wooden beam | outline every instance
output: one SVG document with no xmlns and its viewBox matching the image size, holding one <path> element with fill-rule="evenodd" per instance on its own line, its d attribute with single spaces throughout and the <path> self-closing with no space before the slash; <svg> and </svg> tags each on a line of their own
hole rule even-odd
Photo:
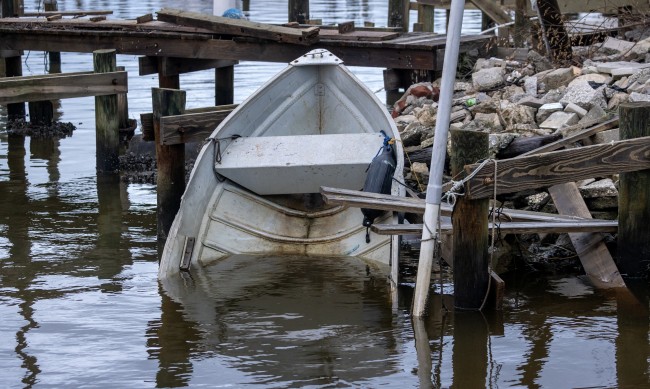
<svg viewBox="0 0 650 389">
<path fill-rule="evenodd" d="M 498 24 L 503 24 L 508 23 L 512 21 L 512 19 L 506 10 L 499 6 L 496 1 L 492 0 L 468 0 L 491 19 Z"/>
<path fill-rule="evenodd" d="M 605 144 L 590 146 L 574 149 L 555 151 L 539 155 L 520 157 L 497 161 L 497 194 L 517 192 L 522 190 L 546 187 L 571 181 L 608 175 L 642 170 L 650 168 L 650 137 L 644 137 Z M 466 187 L 467 191 L 466 196 L 473 198 L 484 198 L 493 196 L 494 186 L 494 163 L 489 163 L 479 170 L 474 177 L 467 182 Z M 478 168 L 480 164 L 466 165 L 466 171 L 471 172 Z"/>
<path fill-rule="evenodd" d="M 60 99 L 91 96 L 102 96 L 128 92 L 127 72 L 123 71 L 98 73 L 88 73 L 54 74 L 37 76 L 15 77 L 0 80 L 0 104 L 7 104 L 11 103 Z"/>
<path fill-rule="evenodd" d="M 95 96 L 95 117 L 96 139 L 96 167 L 98 172 L 107 173 L 114 173 L 119 167 L 119 121 L 117 96 L 116 92 L 108 94 L 103 94 Z M 104 50 L 97 50 L 93 52 L 93 61 L 94 71 L 97 73 L 116 73 L 116 50 L 106 49 Z M 46 80 L 51 82 L 52 80 L 60 82 L 52 86 L 55 88 L 63 86 L 74 89 L 78 91 L 79 85 L 71 84 L 60 85 L 61 80 L 56 77 L 51 77 Z M 85 87 L 92 90 L 94 85 L 89 85 Z M 126 88 L 126 76 L 123 83 Z M 127 72 L 122 72 L 125 76 Z M 125 94 L 126 90 L 121 91 Z M 60 95 L 55 98 L 61 98 Z"/>
<path fill-rule="evenodd" d="M 188 114 L 174 116 L 161 117 L 161 140 L 163 144 L 168 145 L 180 144 L 195 141 L 201 141 L 206 139 L 214 130 L 233 110 L 220 110 L 212 112 Z"/>
<path fill-rule="evenodd" d="M 71 10 L 67 11 L 51 11 L 29 12 L 25 12 L 23 16 L 28 17 L 45 17 L 57 14 L 61 14 L 63 16 L 77 16 L 100 15 L 108 15 L 113 14 L 113 10 L 96 10 L 92 11 L 76 10 Z"/>
<path fill-rule="evenodd" d="M 309 45 L 318 42 L 318 27 L 312 27 L 305 29 L 298 29 L 254 22 L 240 19 L 232 19 L 223 17 L 172 9 L 163 9 L 157 12 L 158 20 L 189 26 L 204 28 L 219 34 L 224 34 L 238 36 L 244 36 L 270 40 L 273 41 L 305 45 Z"/>
<path fill-rule="evenodd" d="M 115 48 L 119 54 L 126 54 L 190 58 L 243 60 L 287 63 L 305 54 L 305 47 L 298 45 L 289 45 L 272 42 L 250 42 L 214 39 L 205 39 L 196 33 L 180 41 L 177 33 L 170 33 L 166 36 L 145 33 L 127 34 L 123 32 L 109 31 L 94 34 L 92 39 L 88 39 L 88 32 L 60 30 L 55 33 L 29 29 L 29 33 L 16 29 L 0 29 L 0 49 L 21 49 L 38 51 L 83 52 L 91 52 L 99 47 Z M 443 40 L 434 40 L 420 46 L 410 46 L 379 42 L 356 41 L 343 45 L 338 42 L 321 42 L 318 46 L 328 50 L 340 58 L 349 66 L 368 66 L 386 68 L 436 70 L 436 53 L 431 48 L 445 45 Z M 492 40 L 488 37 L 483 36 L 466 42 L 472 46 L 486 44 Z"/>
<path fill-rule="evenodd" d="M 614 262 L 612 257 L 603 241 L 603 235 L 594 231 L 583 231 L 577 232 L 568 232 L 571 241 L 579 257 L 586 274 L 594 285 L 601 288 L 622 287 L 626 286 Z M 548 190 L 553 199 L 553 203 L 561 214 L 565 214 L 587 218 L 591 218 L 591 215 L 581 195 L 577 186 L 574 182 L 551 186 Z"/>
<path fill-rule="evenodd" d="M 162 69 L 159 70 L 158 57 L 150 56 L 138 57 L 139 67 L 139 76 L 162 73 L 165 76 L 173 76 L 191 72 L 236 65 L 238 61 L 232 60 L 210 59 L 198 59 L 178 58 L 162 57 Z"/>
<path fill-rule="evenodd" d="M 339 204 L 362 208 L 367 208 L 409 213 L 424 214 L 425 204 L 424 199 L 418 199 L 344 189 L 324 187 L 321 187 L 321 193 L 325 200 L 329 204 Z M 551 222 L 578 221 L 585 218 L 547 213 L 503 208 L 500 213 L 504 220 L 525 222 L 526 221 Z M 443 203 L 441 206 L 441 212 L 443 216 L 450 216 L 452 211 L 452 207 Z"/>
<path fill-rule="evenodd" d="M 163 122 L 168 123 L 169 128 L 175 128 L 175 130 L 166 130 L 170 133 L 169 138 L 179 137 L 179 134 L 172 134 L 184 125 L 182 124 L 190 125 L 190 128 L 195 129 L 193 136 L 195 140 L 204 140 L 220 123 L 219 117 L 229 114 L 233 109 L 237 107 L 237 103 L 231 105 L 227 105 L 187 109 L 185 110 L 185 114 L 160 118 Z M 141 116 L 141 130 L 143 134 L 143 140 L 150 141 L 154 141 L 153 117 L 153 113 L 143 113 Z M 163 140 L 163 144 L 173 144 L 171 139 Z M 186 134 L 182 137 L 187 140 L 190 134 Z M 199 134 L 200 130 L 204 134 Z M 199 126 L 203 129 L 198 128 Z"/>
<path fill-rule="evenodd" d="M 555 233 L 579 233 L 583 232 L 588 233 L 596 232 L 615 233 L 618 231 L 618 221 L 598 220 L 590 219 L 592 220 L 584 220 L 553 222 L 498 222 L 496 228 L 500 234 L 532 234 Z M 370 229 L 376 233 L 382 235 L 416 235 L 421 234 L 423 224 L 373 224 Z M 442 235 L 451 235 L 453 231 L 453 226 L 449 221 L 440 225 Z M 487 228 L 491 229 L 493 225 L 490 221 Z"/>
</svg>

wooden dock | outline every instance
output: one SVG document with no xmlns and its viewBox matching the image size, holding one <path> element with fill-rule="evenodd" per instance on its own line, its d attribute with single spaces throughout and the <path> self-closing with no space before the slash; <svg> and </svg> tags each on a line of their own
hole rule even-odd
<svg viewBox="0 0 650 389">
<path fill-rule="evenodd" d="M 73 19 L 67 18 L 49 21 L 43 18 L 23 17 L 0 19 L 0 52 L 25 50 L 71 52 L 92 52 L 98 49 L 114 49 L 120 54 L 206 60 L 239 60 L 287 63 L 314 48 L 321 47 L 330 51 L 342 59 L 347 65 L 416 70 L 441 71 L 446 37 L 430 33 L 398 33 L 389 29 L 359 30 L 343 34 L 326 29 L 317 35 L 318 39 L 303 44 L 291 43 L 262 38 L 262 33 L 255 37 L 215 32 L 205 28 L 193 27 L 157 20 L 139 24 L 136 20 L 109 20 L 91 21 L 89 17 Z M 477 49 L 484 53 L 493 42 L 494 36 L 478 35 L 467 35 L 461 39 L 461 53 Z M 268 36 L 272 36 L 272 31 L 267 31 Z"/>
</svg>

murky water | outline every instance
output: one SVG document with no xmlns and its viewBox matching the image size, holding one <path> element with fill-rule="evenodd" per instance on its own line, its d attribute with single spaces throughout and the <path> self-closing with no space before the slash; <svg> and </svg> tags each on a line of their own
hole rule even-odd
<svg viewBox="0 0 650 389">
<path fill-rule="evenodd" d="M 124 185 L 115 177 L 96 177 L 94 162 L 94 98 L 63 100 L 58 108 L 60 120 L 77 124 L 74 136 L 59 140 L 7 137 L 4 126 L 6 112 L 0 107 L 0 347 L 0 387 L 243 387 L 432 387 L 631 388 L 648 387 L 648 304 L 646 294 L 606 294 L 594 290 L 574 277 L 552 278 L 522 271 L 507 283 L 506 309 L 499 314 L 454 313 L 444 308 L 453 306 L 448 296 L 432 298 L 429 318 L 413 322 L 408 314 L 412 289 L 403 287 L 396 302 L 380 274 L 353 259 L 334 259 L 313 263 L 304 258 L 231 258 L 192 276 L 168 281 L 164 293 L 156 278 L 155 188 L 147 185 Z M 313 0 L 311 6 L 312 17 L 331 23 L 345 20 L 386 22 L 387 1 Z M 176 1 L 59 1 L 59 9 L 114 9 L 116 18 L 132 18 L 165 7 L 177 7 Z M 150 88 L 157 85 L 156 77 L 137 77 L 137 57 L 118 56 L 118 64 L 129 70 L 129 105 L 131 118 L 151 110 Z M 243 63 L 235 69 L 235 101 L 241 101 L 284 65 Z M 188 91 L 188 107 L 200 107 L 214 103 L 213 72 L 199 72 L 182 76 L 180 85 Z M 251 19 L 276 23 L 285 19 L 286 1 L 252 1 Z M 90 54 L 63 53 L 63 72 L 91 70 Z M 48 66 L 42 52 L 29 52 L 23 67 L 24 74 L 42 74 Z M 356 68 L 352 69 L 374 90 L 382 88 L 381 69 Z M 210 11 L 212 1 L 184 1 L 188 10 Z M 465 29 L 477 32 L 480 18 L 469 13 Z M 27 8 L 35 11 L 40 1 L 26 1 Z M 443 26 L 444 13 L 437 13 L 436 25 Z"/>
</svg>

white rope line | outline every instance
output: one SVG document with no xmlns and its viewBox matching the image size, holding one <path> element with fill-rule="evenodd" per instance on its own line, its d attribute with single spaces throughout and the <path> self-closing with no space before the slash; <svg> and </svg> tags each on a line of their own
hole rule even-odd
<svg viewBox="0 0 650 389">
<path fill-rule="evenodd" d="M 494 161 L 496 169 L 496 160 L 486 159 L 473 171 L 467 176 L 463 179 L 459 181 L 451 181 L 452 185 L 450 189 L 443 195 L 441 200 L 446 202 L 449 206 L 453 207 L 455 204 L 458 196 L 462 196 L 465 194 L 460 193 L 460 189 L 462 189 L 465 183 L 472 179 L 482 168 L 490 162 Z"/>
</svg>

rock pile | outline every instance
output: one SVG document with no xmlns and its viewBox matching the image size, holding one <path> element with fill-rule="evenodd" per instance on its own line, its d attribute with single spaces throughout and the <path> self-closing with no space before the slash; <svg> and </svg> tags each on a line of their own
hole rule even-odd
<svg viewBox="0 0 650 389">
<path fill-rule="evenodd" d="M 525 62 L 498 58 L 480 59 L 476 62 L 470 80 L 456 80 L 454 87 L 454 96 L 450 128 L 482 131 L 490 133 L 490 152 L 492 158 L 508 158 L 527 151 L 514 146 L 524 141 L 531 150 L 608 119 L 617 114 L 618 106 L 623 102 L 650 101 L 650 38 L 640 34 L 630 36 L 642 39 L 634 42 L 609 37 L 604 42 L 585 47 L 573 47 L 574 59 L 582 65 L 555 69 L 546 58 L 534 51 L 529 51 Z M 437 114 L 437 93 L 418 96 L 412 90 L 424 90 L 437 91 L 439 81 L 430 84 L 422 83 L 411 87 L 395 106 L 392 113 L 401 135 L 406 154 L 405 178 L 413 189 L 423 191 L 428 179 L 429 161 L 422 156 L 430 156 Z M 617 218 L 617 175 L 577 183 L 594 218 L 613 219 Z M 504 206 L 536 211 L 556 212 L 548 193 L 540 191 L 536 193 L 509 197 Z M 583 141 L 582 145 L 611 142 L 619 139 L 618 128 L 596 134 Z M 573 251 L 562 249 L 544 251 L 540 256 L 547 257 L 574 255 Z M 556 247 L 566 247 L 567 239 L 561 239 Z M 453 152 L 448 144 L 448 155 Z"/>
</svg>

